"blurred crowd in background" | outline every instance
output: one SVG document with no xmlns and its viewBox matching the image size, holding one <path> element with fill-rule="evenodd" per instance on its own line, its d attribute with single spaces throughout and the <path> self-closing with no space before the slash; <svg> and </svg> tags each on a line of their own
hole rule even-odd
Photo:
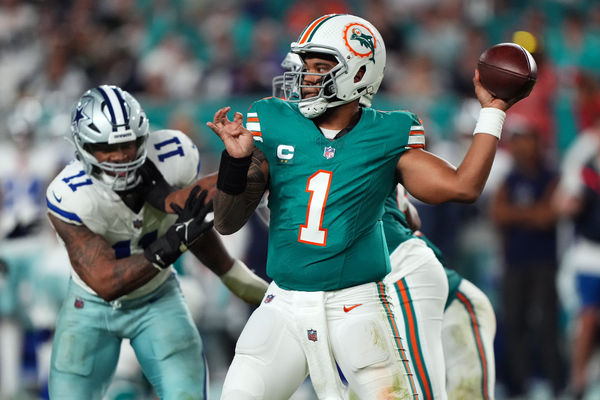
<svg viewBox="0 0 600 400">
<path fill-rule="evenodd" d="M 563 163 L 570 147 L 581 135 L 600 135 L 600 2 L 585 0 L 102 0 L 0 0 L 0 259 L 0 399 L 44 399 L 53 327 L 69 275 L 68 258 L 49 228 L 45 208 L 45 186 L 73 155 L 73 148 L 64 138 L 70 134 L 70 114 L 73 104 L 86 89 L 102 84 L 116 84 L 137 97 L 150 118 L 151 128 L 179 128 L 191 137 L 202 153 L 201 173 L 216 171 L 222 144 L 205 125 L 219 107 L 227 105 L 243 113 L 254 100 L 271 95 L 271 78 L 283 72 L 280 63 L 304 26 L 316 17 L 331 12 L 356 14 L 372 22 L 380 31 L 387 47 L 387 66 L 383 84 L 372 105 L 382 110 L 409 109 L 419 115 L 425 127 L 428 149 L 458 165 L 468 147 L 479 107 L 473 92 L 472 79 L 479 55 L 488 47 L 499 42 L 517 42 L 532 52 L 539 67 L 538 81 L 530 97 L 509 110 L 499 152 L 483 196 L 474 205 L 419 205 L 424 231 L 443 251 L 449 265 L 481 288 L 491 299 L 499 321 L 496 342 L 497 398 L 553 398 L 569 391 L 580 325 L 576 322 L 580 309 L 572 268 L 563 262 L 574 237 L 570 212 L 560 212 L 550 202 L 562 171 L 577 166 Z M 185 257 L 179 267 L 188 299 L 205 342 L 213 393 L 218 393 L 238 335 L 252 310 L 229 294 L 217 279 L 191 259 Z M 253 218 L 242 231 L 225 239 L 232 252 L 263 276 L 266 253 L 266 228 Z M 134 362 L 119 368 L 111 398 L 145 398 L 147 388 Z M 600 382 L 600 357 L 589 351 L 584 363 L 589 382 Z M 591 272 L 600 276 L 600 257 Z M 529 182 L 530 191 L 518 189 L 523 181 Z"/>
</svg>

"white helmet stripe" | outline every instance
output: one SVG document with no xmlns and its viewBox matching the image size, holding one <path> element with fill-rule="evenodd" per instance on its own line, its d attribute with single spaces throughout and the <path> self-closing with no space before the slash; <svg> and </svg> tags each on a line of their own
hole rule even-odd
<svg viewBox="0 0 600 400">
<path fill-rule="evenodd" d="M 120 89 L 115 87 L 113 90 L 115 93 L 119 101 L 120 107 L 121 105 L 121 110 L 123 114 L 125 123 L 125 129 L 130 129 L 129 122 L 129 118 L 125 102 L 121 94 L 121 90 Z"/>
</svg>

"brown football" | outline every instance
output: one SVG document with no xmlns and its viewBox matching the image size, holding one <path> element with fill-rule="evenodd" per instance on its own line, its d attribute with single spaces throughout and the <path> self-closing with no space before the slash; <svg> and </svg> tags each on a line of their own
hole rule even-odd
<svg viewBox="0 0 600 400">
<path fill-rule="evenodd" d="M 478 62 L 478 66 L 480 81 L 485 88 L 494 96 L 507 101 L 527 97 L 533 88 L 537 78 L 537 66 L 535 61 L 531 54 L 520 45 L 513 43 L 501 43 L 487 49 L 481 55 Z"/>
</svg>

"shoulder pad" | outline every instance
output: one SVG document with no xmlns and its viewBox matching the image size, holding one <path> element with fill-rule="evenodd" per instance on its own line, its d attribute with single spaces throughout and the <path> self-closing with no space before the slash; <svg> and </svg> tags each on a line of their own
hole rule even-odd
<svg viewBox="0 0 600 400">
<path fill-rule="evenodd" d="M 54 179 L 49 185 L 46 192 L 46 199 L 48 211 L 58 218 L 68 223 L 79 225 L 86 223 L 86 220 L 95 214 L 97 196 L 94 195 L 94 188 L 97 186 L 89 175 L 85 174 L 82 164 L 78 161 L 73 161 L 66 166 Z"/>
<path fill-rule="evenodd" d="M 409 127 L 409 132 L 408 141 L 405 147 L 409 149 L 416 148 L 425 148 L 425 136 L 423 124 L 416 114 L 406 110 L 386 111 L 380 111 L 376 111 L 385 118 L 394 118 L 394 120 L 399 119 L 404 122 L 401 125 Z"/>
<path fill-rule="evenodd" d="M 247 113 L 246 124 L 246 128 L 252 132 L 254 141 L 259 143 L 263 142 L 263 137 L 261 125 L 261 119 L 268 119 L 273 116 L 284 116 L 288 113 L 292 113 L 299 112 L 296 104 L 274 97 L 268 97 L 257 101 L 252 104 Z"/>
<path fill-rule="evenodd" d="M 158 130 L 150 133 L 147 145 L 147 156 L 157 167 L 165 179 L 171 186 L 178 187 L 183 187 L 191 184 L 196 180 L 200 169 L 200 158 L 197 148 L 189 137 L 182 132 L 177 130 Z"/>
</svg>

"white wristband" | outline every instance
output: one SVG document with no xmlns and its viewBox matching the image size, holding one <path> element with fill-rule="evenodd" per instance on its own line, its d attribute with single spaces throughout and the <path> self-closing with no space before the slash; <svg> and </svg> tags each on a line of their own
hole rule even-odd
<svg viewBox="0 0 600 400">
<path fill-rule="evenodd" d="M 506 116 L 505 112 L 499 109 L 491 107 L 487 107 L 481 109 L 473 134 L 483 133 L 488 134 L 495 136 L 500 140 L 503 124 Z"/>
</svg>

